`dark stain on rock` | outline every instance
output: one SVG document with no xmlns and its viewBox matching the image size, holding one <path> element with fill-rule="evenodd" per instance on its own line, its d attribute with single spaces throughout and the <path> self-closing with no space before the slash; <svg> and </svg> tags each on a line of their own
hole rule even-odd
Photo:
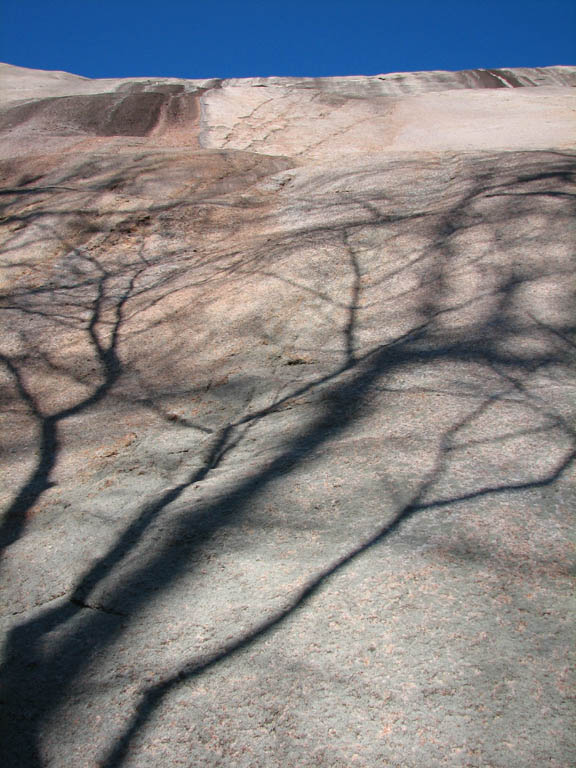
<svg viewBox="0 0 576 768">
<path fill-rule="evenodd" d="M 197 113 L 195 93 L 183 93 L 183 87 L 166 85 L 152 92 L 100 94 L 45 99 L 17 105 L 0 113 L 0 132 L 10 132 L 19 127 L 31 129 L 35 132 L 44 132 L 56 135 L 86 134 L 96 136 L 147 136 L 153 131 L 163 112 L 167 110 L 168 122 L 184 120 L 188 121 L 195 120 Z"/>
<path fill-rule="evenodd" d="M 475 70 L 474 72 L 481 87 L 493 89 L 498 88 L 507 88 L 506 84 L 501 80 L 492 72 L 488 70 Z"/>
<path fill-rule="evenodd" d="M 489 88 L 523 87 L 521 82 L 513 75 L 509 72 L 504 70 L 488 69 L 484 70 L 477 70 L 475 71 L 482 87 Z"/>
<path fill-rule="evenodd" d="M 507 70 L 486 70 L 492 74 L 497 74 L 513 87 L 525 87 L 520 81 L 511 71 Z"/>
</svg>

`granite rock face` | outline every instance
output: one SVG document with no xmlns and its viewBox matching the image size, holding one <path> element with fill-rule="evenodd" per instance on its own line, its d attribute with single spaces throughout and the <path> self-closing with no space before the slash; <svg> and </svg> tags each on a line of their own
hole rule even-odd
<svg viewBox="0 0 576 768">
<path fill-rule="evenodd" d="M 576 757 L 570 730 L 571 577 L 574 553 L 568 534 L 576 503 L 574 239 L 576 68 L 435 72 L 318 79 L 181 80 L 167 79 L 97 80 L 1 65 L 0 148 L 1 259 L 0 268 L 0 429 L 3 475 L 0 545 L 4 766 L 298 766 L 568 768 Z"/>
</svg>

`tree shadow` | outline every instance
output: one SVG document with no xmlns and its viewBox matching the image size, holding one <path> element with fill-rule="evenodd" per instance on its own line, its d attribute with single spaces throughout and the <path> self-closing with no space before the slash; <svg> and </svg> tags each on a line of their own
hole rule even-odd
<svg viewBox="0 0 576 768">
<path fill-rule="evenodd" d="M 306 605 L 331 576 L 375 546 L 390 539 L 408 521 L 432 509 L 554 484 L 576 458 L 576 436 L 568 421 L 529 391 L 523 381 L 552 366 L 567 365 L 567 350 L 551 342 L 535 350 L 516 343 L 535 325 L 543 325 L 548 338 L 565 337 L 574 329 L 544 322 L 527 324 L 521 303 L 526 291 L 542 277 L 543 270 L 493 258 L 496 240 L 503 254 L 513 247 L 531 249 L 530 236 L 509 224 L 522 218 L 516 201 L 487 212 L 481 206 L 499 190 L 530 188 L 529 196 L 549 195 L 548 186 L 566 182 L 566 165 L 535 175 L 529 168 L 534 159 L 529 154 L 515 166 L 494 173 L 494 158 L 469 159 L 467 169 L 473 181 L 445 209 L 383 214 L 380 205 L 390 197 L 358 196 L 329 204 L 354 212 L 336 225 L 307 226 L 306 222 L 288 238 L 258 246 L 248 259 L 211 267 L 221 280 L 234 272 L 266 275 L 271 270 L 266 258 L 275 249 L 298 250 L 303 238 L 332 237 L 348 262 L 349 300 L 344 303 L 299 280 L 298 287 L 343 312 L 333 334 L 340 339 L 341 360 L 326 373 L 302 381 L 267 406 L 251 410 L 213 432 L 201 466 L 142 507 L 111 548 L 80 576 L 70 597 L 15 627 L 8 636 L 2 673 L 6 699 L 12 713 L 27 712 L 26 718 L 7 736 L 11 756 L 28 766 L 43 766 L 40 750 L 43 729 L 87 664 L 111 647 L 125 631 L 128 620 L 144 607 L 149 594 L 136 588 L 143 578 L 164 593 L 192 564 L 218 530 L 241 518 L 263 489 L 307 463 L 317 449 L 352 429 L 370 408 L 370 396 L 376 386 L 383 386 L 399 372 L 441 363 L 452 365 L 474 362 L 501 381 L 498 392 L 484 396 L 438 436 L 434 466 L 420 478 L 409 499 L 364 539 L 351 542 L 347 550 L 311 576 L 280 610 L 206 657 L 185 659 L 175 673 L 143 691 L 134 715 L 101 761 L 108 768 L 121 766 L 132 743 L 170 692 L 260 640 Z M 122 291 L 111 294 L 112 275 L 95 257 L 82 256 L 98 274 L 88 282 L 92 295 L 82 331 L 87 335 L 101 380 L 84 398 L 54 412 L 47 412 L 26 382 L 22 362 L 3 356 L 18 395 L 36 421 L 39 432 L 39 457 L 35 468 L 12 503 L 0 530 L 5 547 L 23 534 L 28 511 L 48 487 L 60 451 L 59 426 L 66 419 L 105 399 L 125 372 L 117 346 L 122 327 L 135 316 L 129 312 L 130 300 L 145 297 L 146 308 L 172 292 L 174 284 L 161 276 L 153 282 L 154 292 L 144 283 L 150 261 L 130 262 Z M 439 489 L 461 444 L 457 442 L 495 404 L 514 393 L 530 410 L 545 413 L 549 422 L 539 430 L 560 430 L 568 447 L 554 465 L 521 481 L 487 482 L 472 490 L 443 495 Z M 171 534 L 137 565 L 122 573 L 109 606 L 98 602 L 97 587 L 123 566 L 160 514 L 194 484 L 202 482 L 241 446 L 247 430 L 304 394 L 315 396 L 315 416 L 285 441 L 271 462 L 241 477 L 225 495 L 182 511 Z M 365 227 L 416 229 L 424 219 L 429 230 L 422 254 L 380 275 L 369 275 L 362 267 L 362 249 L 355 240 Z M 370 344 L 362 340 L 363 313 L 379 308 L 384 323 L 388 311 L 398 313 L 410 289 L 387 286 L 400 276 L 410 277 L 416 299 L 410 327 L 384 343 Z M 482 264 L 487 283 L 462 300 L 453 282 L 464 260 L 466 269 Z M 465 242 L 478 225 L 489 226 L 493 236 L 468 259 Z M 467 311 L 481 302 L 486 307 L 480 318 L 467 319 Z M 300 201 L 303 205 L 327 207 L 312 194 Z M 45 637 L 57 630 L 59 639 L 45 650 Z M 187 287 L 197 279 L 187 261 Z M 502 436 L 488 435 L 485 443 L 492 444 Z M 115 610 L 121 603 L 130 607 L 127 613 Z M 559 223 L 567 216 L 564 208 L 557 214 Z M 150 397 L 151 408 L 159 409 L 156 397 Z M 296 282 L 275 272 L 276 279 Z"/>
<path fill-rule="evenodd" d="M 58 431 L 60 422 L 89 408 L 104 399 L 121 374 L 122 368 L 117 352 L 118 335 L 122 324 L 124 308 L 134 289 L 135 284 L 142 270 L 136 271 L 131 277 L 124 291 L 114 302 L 114 316 L 108 336 L 104 340 L 100 338 L 103 308 L 107 295 L 108 274 L 103 270 L 95 259 L 89 260 L 102 273 L 95 283 L 95 295 L 92 301 L 91 314 L 86 329 L 99 369 L 102 380 L 100 384 L 84 398 L 70 406 L 49 414 L 44 412 L 41 404 L 27 386 L 18 365 L 6 355 L 0 354 L 0 360 L 9 370 L 14 380 L 19 395 L 36 421 L 39 433 L 38 460 L 31 474 L 8 509 L 0 526 L 0 551 L 17 540 L 23 532 L 28 511 L 51 485 L 50 476 L 56 464 L 60 441 Z"/>
</svg>

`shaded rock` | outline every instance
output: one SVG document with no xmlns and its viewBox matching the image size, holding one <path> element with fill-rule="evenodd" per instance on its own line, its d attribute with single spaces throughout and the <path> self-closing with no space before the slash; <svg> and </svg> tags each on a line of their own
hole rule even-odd
<svg viewBox="0 0 576 768">
<path fill-rule="evenodd" d="M 4 99 L 0 112 L 2 230 L 0 380 L 4 516 L 0 524 L 3 644 L 2 691 L 7 765 L 157 766 L 162 764 L 349 766 L 567 766 L 575 752 L 569 729 L 569 608 L 573 552 L 567 536 L 574 507 L 574 94 L 574 68 L 399 74 L 354 78 L 184 81 L 147 78 L 99 81 L 2 65 Z"/>
</svg>

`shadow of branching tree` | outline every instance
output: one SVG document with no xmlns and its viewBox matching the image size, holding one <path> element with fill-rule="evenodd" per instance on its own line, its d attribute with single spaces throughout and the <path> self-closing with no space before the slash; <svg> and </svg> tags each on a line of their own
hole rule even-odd
<svg viewBox="0 0 576 768">
<path fill-rule="evenodd" d="M 189 297 L 202 288 L 263 282 L 298 297 L 285 321 L 292 356 L 270 365 L 296 371 L 266 404 L 248 401 L 243 411 L 219 424 L 179 419 L 203 438 L 201 461 L 154 498 L 146 499 L 111 546 L 78 576 L 73 592 L 12 627 L 6 643 L 2 678 L 8 726 L 7 745 L 14 765 L 43 766 L 42 743 L 54 717 L 87 666 L 113 649 L 152 597 L 140 584 L 154 584 L 154 600 L 194 569 L 207 545 L 225 528 L 239 523 L 274 485 L 287 480 L 341 440 L 359 433 L 370 420 L 386 439 L 390 394 L 443 393 L 461 397 L 463 404 L 451 414 L 423 420 L 434 427 L 427 461 L 418 462 L 397 499 L 385 503 L 369 525 L 302 580 L 270 614 L 200 654 L 184 658 L 159 681 L 141 687 L 138 703 L 98 764 L 118 768 L 169 694 L 279 629 L 309 602 L 334 574 L 429 511 L 555 485 L 576 458 L 576 435 L 568 414 L 543 391 L 542 383 L 564 375 L 574 357 L 571 297 L 566 289 L 574 273 L 560 235 L 572 214 L 571 157 L 560 153 L 510 154 L 505 157 L 485 155 L 412 163 L 396 160 L 342 174 L 335 191 L 333 178 L 317 171 L 286 193 L 287 220 L 236 251 L 219 242 L 202 256 L 200 244 L 214 235 L 208 217 L 193 249 L 177 246 L 149 254 L 142 216 L 186 215 L 182 197 L 113 219 L 83 247 L 73 246 L 77 275 L 69 284 L 28 288 L 4 295 L 5 309 L 20 317 L 50 318 L 46 327 L 75 325 L 87 345 L 97 381 L 72 402 L 51 410 L 30 370 L 43 354 L 28 335 L 23 355 L 2 354 L 14 396 L 37 422 L 38 461 L 11 504 L 1 529 L 4 548 L 24 535 L 28 512 L 48 488 L 62 448 L 59 431 L 62 422 L 114 397 L 144 404 L 164 416 L 162 387 L 135 395 L 119 386 L 132 373 L 121 352 L 144 339 L 151 326 L 165 322 L 167 301 L 180 293 Z M 458 472 L 464 454 L 481 446 L 488 451 L 518 437 L 540 441 L 548 455 L 532 463 Z M 274 217 L 257 193 L 249 202 L 207 195 L 200 205 L 227 210 L 229 239 L 247 243 L 245 228 L 263 232 Z M 248 440 L 268 440 L 275 415 L 304 403 L 308 407 L 260 462 Z M 526 422 L 499 430 L 493 415 L 503 403 L 521 404 Z M 169 532 L 135 559 L 157 519 L 172 505 L 176 505 Z M 231 481 L 192 504 L 187 492 L 229 468 Z M 137 242 L 125 258 L 116 232 L 135 221 Z M 247 451 L 257 457 L 238 474 L 232 471 L 235 455 L 244 461 Z M 37 209 L 17 217 L 50 219 L 46 200 Z M 298 319 L 306 300 L 313 302 L 317 316 Z M 98 595 L 104 582 L 112 584 L 105 604 Z M 62 237 L 52 218 L 53 238 Z"/>
</svg>

